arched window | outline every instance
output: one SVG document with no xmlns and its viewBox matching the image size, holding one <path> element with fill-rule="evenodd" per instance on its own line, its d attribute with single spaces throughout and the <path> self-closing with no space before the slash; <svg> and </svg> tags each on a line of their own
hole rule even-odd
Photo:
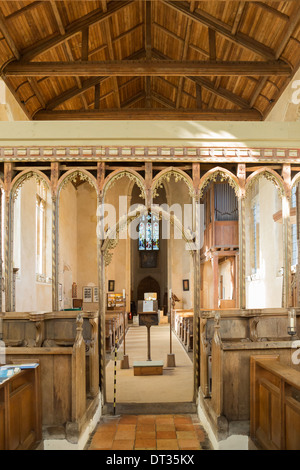
<svg viewBox="0 0 300 470">
<path fill-rule="evenodd" d="M 159 250 L 159 221 L 156 215 L 150 213 L 142 215 L 139 225 L 139 250 L 147 250 L 145 251 Z"/>
</svg>

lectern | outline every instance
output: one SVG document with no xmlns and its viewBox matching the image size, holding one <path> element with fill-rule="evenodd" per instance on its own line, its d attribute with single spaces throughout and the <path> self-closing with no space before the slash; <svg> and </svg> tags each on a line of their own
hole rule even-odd
<svg viewBox="0 0 300 470">
<path fill-rule="evenodd" d="M 139 301 L 138 304 L 139 326 L 147 326 L 147 346 L 148 356 L 147 360 L 151 362 L 151 349 L 150 334 L 150 330 L 151 326 L 159 324 L 158 311 L 158 303 L 154 299 L 150 301 Z"/>
<path fill-rule="evenodd" d="M 163 361 L 151 361 L 151 349 L 150 330 L 151 326 L 159 324 L 159 318 L 158 305 L 157 301 L 154 300 L 150 301 L 138 301 L 138 310 L 139 326 L 147 326 L 147 362 L 137 362 L 133 364 L 134 368 L 134 375 L 161 375 L 163 367 Z"/>
</svg>

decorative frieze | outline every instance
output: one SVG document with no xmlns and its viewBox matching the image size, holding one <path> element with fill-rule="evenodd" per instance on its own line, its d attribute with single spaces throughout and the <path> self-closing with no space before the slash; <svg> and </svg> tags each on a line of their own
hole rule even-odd
<svg viewBox="0 0 300 470">
<path fill-rule="evenodd" d="M 66 162 L 70 161 L 75 162 L 84 161 L 88 162 L 108 161 L 164 161 L 183 162 L 192 161 L 196 162 L 231 163 L 237 163 L 242 161 L 245 163 L 253 163 L 258 162 L 265 163 L 269 162 L 288 163 L 300 163 L 300 149 L 280 148 L 255 148 L 233 147 L 194 147 L 132 146 L 56 146 L 48 147 L 0 147 L 0 161 L 11 162 L 16 162 L 55 161 Z"/>
</svg>

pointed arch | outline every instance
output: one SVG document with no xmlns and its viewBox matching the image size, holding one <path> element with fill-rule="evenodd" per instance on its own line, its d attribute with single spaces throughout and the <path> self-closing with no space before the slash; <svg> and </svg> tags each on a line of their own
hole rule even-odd
<svg viewBox="0 0 300 470">
<path fill-rule="evenodd" d="M 292 189 L 296 184 L 300 182 L 300 172 L 298 172 L 293 178 L 291 182 L 291 191 Z"/>
<path fill-rule="evenodd" d="M 104 181 L 103 188 L 103 196 L 104 198 L 106 193 L 109 188 L 110 188 L 115 184 L 117 180 L 121 179 L 122 177 L 126 177 L 130 179 L 132 181 L 137 184 L 141 191 L 141 198 L 145 198 L 146 191 L 145 186 L 145 181 L 143 177 L 136 171 L 132 169 L 118 169 L 120 170 L 115 170 L 106 177 Z"/>
<path fill-rule="evenodd" d="M 141 204 L 130 212 L 122 216 L 113 227 L 109 229 L 104 240 L 103 241 L 101 249 L 104 254 L 105 260 L 106 265 L 108 265 L 112 258 L 112 253 L 109 252 L 114 249 L 117 245 L 119 240 L 119 233 L 125 228 L 133 221 L 139 217 L 144 213 L 149 212 L 145 205 Z M 153 205 L 151 208 L 151 212 L 156 215 L 158 219 L 163 218 L 168 221 L 173 225 L 180 230 L 183 239 L 187 244 L 187 249 L 190 253 L 195 250 L 194 243 L 194 239 L 188 235 L 181 222 L 174 214 L 171 214 L 159 206 Z"/>
<path fill-rule="evenodd" d="M 199 182 L 199 189 L 200 199 L 203 195 L 204 190 L 210 182 L 215 182 L 219 176 L 222 181 L 226 180 L 228 183 L 234 190 L 237 197 L 240 195 L 241 189 L 238 179 L 233 173 L 225 168 L 221 167 L 215 167 L 205 173 L 201 178 Z"/>
<path fill-rule="evenodd" d="M 58 196 L 59 195 L 61 190 L 70 182 L 75 181 L 78 177 L 83 181 L 85 181 L 89 183 L 95 190 L 98 195 L 98 190 L 97 181 L 95 177 L 88 171 L 84 169 L 78 168 L 73 169 L 69 170 L 60 177 L 58 181 L 57 192 Z"/>
<path fill-rule="evenodd" d="M 25 170 L 20 173 L 17 175 L 15 177 L 12 181 L 10 193 L 13 201 L 17 198 L 18 194 L 18 192 L 21 188 L 25 182 L 35 177 L 36 181 L 42 181 L 46 184 L 48 189 L 50 189 L 51 185 L 49 178 L 42 172 L 39 170 L 36 169 L 32 170 Z"/>
<path fill-rule="evenodd" d="M 165 181 L 169 182 L 171 176 L 174 176 L 176 182 L 183 180 L 188 187 L 190 196 L 193 197 L 195 193 L 194 191 L 194 187 L 192 178 L 182 170 L 175 167 L 171 167 L 163 170 L 158 173 L 153 179 L 151 187 L 152 192 L 154 198 L 157 194 L 157 189 L 162 186 L 163 182 Z"/>
<path fill-rule="evenodd" d="M 286 193 L 283 180 L 282 179 L 273 169 L 266 167 L 262 167 L 254 172 L 247 178 L 245 186 L 245 194 L 248 194 L 247 193 L 255 181 L 260 178 L 263 177 L 272 182 L 276 187 L 279 193 L 280 197 L 286 196 Z"/>
</svg>

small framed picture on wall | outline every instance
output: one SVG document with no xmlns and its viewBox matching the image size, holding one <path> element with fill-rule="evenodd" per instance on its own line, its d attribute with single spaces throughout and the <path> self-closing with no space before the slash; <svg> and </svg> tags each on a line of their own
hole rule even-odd
<svg viewBox="0 0 300 470">
<path fill-rule="evenodd" d="M 187 279 L 185 280 L 183 280 L 183 291 L 189 291 L 189 280 Z"/>
<path fill-rule="evenodd" d="M 93 301 L 94 303 L 99 301 L 99 292 L 98 287 L 93 287 Z"/>
<path fill-rule="evenodd" d="M 83 302 L 86 303 L 93 302 L 93 288 L 89 286 L 85 287 L 83 287 Z"/>
<path fill-rule="evenodd" d="M 114 292 L 115 288 L 115 281 L 113 280 L 109 280 L 108 283 L 108 291 L 110 292 Z"/>
</svg>

